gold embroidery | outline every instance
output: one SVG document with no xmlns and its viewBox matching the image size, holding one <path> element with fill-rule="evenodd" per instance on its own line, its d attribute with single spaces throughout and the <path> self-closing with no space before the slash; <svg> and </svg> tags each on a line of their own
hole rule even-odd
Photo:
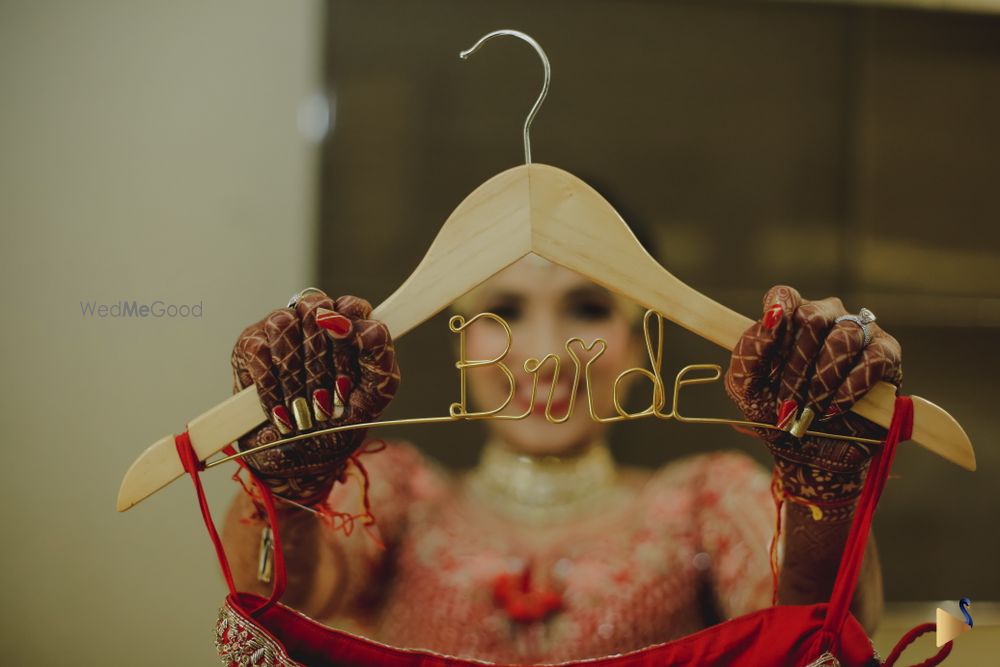
<svg viewBox="0 0 1000 667">
<path fill-rule="evenodd" d="M 232 609 L 228 602 L 220 609 L 215 632 L 215 645 L 223 665 L 242 667 L 302 667 L 300 663 L 291 660 L 283 648 L 241 617 Z"/>
<path fill-rule="evenodd" d="M 841 667 L 841 663 L 831 652 L 827 651 L 814 661 L 804 667 Z"/>
</svg>

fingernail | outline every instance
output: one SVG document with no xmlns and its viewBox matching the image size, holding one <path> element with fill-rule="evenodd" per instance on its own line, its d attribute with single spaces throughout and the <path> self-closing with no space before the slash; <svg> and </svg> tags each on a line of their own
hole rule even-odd
<svg viewBox="0 0 1000 667">
<path fill-rule="evenodd" d="M 333 415 L 334 418 L 340 418 L 344 412 L 346 402 L 352 388 L 352 381 L 347 375 L 340 375 L 336 377 L 335 386 Z"/>
<path fill-rule="evenodd" d="M 334 399 L 334 404 L 333 411 L 332 415 L 334 419 L 339 419 L 343 415 L 344 411 L 344 403 L 340 397 L 339 392 L 335 392 Z"/>
<path fill-rule="evenodd" d="M 328 420 L 332 413 L 332 406 L 330 393 L 326 388 L 321 388 L 313 391 L 313 410 L 318 421 L 324 421 Z"/>
<path fill-rule="evenodd" d="M 333 311 L 320 307 L 316 311 L 315 322 L 321 327 L 333 333 L 335 337 L 341 338 L 347 336 L 351 329 L 351 321 L 346 317 Z"/>
<path fill-rule="evenodd" d="M 819 420 L 820 421 L 825 421 L 830 419 L 839 415 L 843 412 L 841 408 L 835 405 L 831 405 Z"/>
<path fill-rule="evenodd" d="M 809 407 L 803 409 L 801 414 L 797 421 L 792 426 L 789 432 L 793 437 L 800 438 L 806 433 L 815 416 L 815 412 Z"/>
<path fill-rule="evenodd" d="M 284 405 L 277 405 L 271 411 L 280 434 L 285 435 L 291 433 L 293 429 L 291 421 L 287 410 Z"/>
<path fill-rule="evenodd" d="M 780 322 L 783 315 L 783 309 L 782 305 L 776 303 L 769 307 L 765 313 L 762 322 L 763 327 L 768 330 L 772 329 Z"/>
<path fill-rule="evenodd" d="M 779 429 L 787 431 L 795 414 L 798 409 L 797 403 L 793 400 L 785 400 L 780 404 L 775 425 Z"/>
<path fill-rule="evenodd" d="M 353 385 L 351 379 L 345 375 L 341 375 L 336 378 L 335 385 L 338 399 L 339 398 L 342 404 L 346 404 Z"/>
<path fill-rule="evenodd" d="M 306 399 L 302 397 L 296 397 L 292 402 L 292 412 L 299 431 L 310 430 L 313 426 L 313 422 L 308 403 Z"/>
</svg>

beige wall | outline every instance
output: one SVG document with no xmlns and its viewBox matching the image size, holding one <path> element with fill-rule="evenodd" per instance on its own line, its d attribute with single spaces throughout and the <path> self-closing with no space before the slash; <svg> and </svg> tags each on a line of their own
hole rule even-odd
<svg viewBox="0 0 1000 667">
<path fill-rule="evenodd" d="M 185 421 L 230 392 L 229 351 L 241 328 L 309 283 L 313 268 L 316 150 L 296 128 L 298 104 L 321 84 L 322 6 L 316 2 L 229 2 L 6 2 L 0 5 L 0 290 L 4 310 L 0 338 L 5 357 L 2 390 L 3 456 L 0 644 L 6 665 L 214 665 L 211 629 L 225 590 L 198 514 L 191 483 L 183 480 L 124 515 L 113 511 L 117 485 L 129 463 L 150 441 L 183 428 Z M 202 302 L 202 318 L 130 320 L 82 317 L 80 300 Z M 227 474 L 206 474 L 211 498 L 219 516 L 233 489 Z"/>
</svg>

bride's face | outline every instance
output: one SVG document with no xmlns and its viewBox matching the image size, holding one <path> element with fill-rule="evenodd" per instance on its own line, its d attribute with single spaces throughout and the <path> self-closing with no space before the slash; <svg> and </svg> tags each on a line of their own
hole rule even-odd
<svg viewBox="0 0 1000 667">
<path fill-rule="evenodd" d="M 567 411 L 575 373 L 574 362 L 564 347 L 567 340 L 577 336 L 588 344 L 598 337 L 607 340 L 607 350 L 590 366 L 595 413 L 603 418 L 615 414 L 612 392 L 613 381 L 624 369 L 642 364 L 645 354 L 633 323 L 639 309 L 574 272 L 531 254 L 494 276 L 457 302 L 454 309 L 468 317 L 487 310 L 500 316 L 512 327 L 512 346 L 503 361 L 516 377 L 515 393 L 510 403 L 498 415 L 519 415 L 528 411 L 532 376 L 524 370 L 524 360 L 552 353 L 560 358 L 560 371 L 553 393 L 551 415 L 561 419 Z M 587 403 L 587 388 L 582 367 L 601 347 L 588 352 L 578 342 L 572 347 L 582 362 L 572 416 L 565 423 L 553 424 L 545 419 L 544 410 L 554 376 L 554 363 L 550 360 L 541 367 L 532 414 L 522 420 L 492 420 L 487 423 L 506 445 L 521 453 L 540 455 L 575 454 L 603 432 L 604 425 L 591 419 Z M 503 404 L 510 391 L 510 382 L 496 365 L 468 369 L 469 409 L 479 411 L 492 410 Z M 493 359 L 502 353 L 508 340 L 502 327 L 492 319 L 482 318 L 466 329 L 467 360 Z M 627 381 L 620 383 L 619 400 L 624 400 Z"/>
</svg>

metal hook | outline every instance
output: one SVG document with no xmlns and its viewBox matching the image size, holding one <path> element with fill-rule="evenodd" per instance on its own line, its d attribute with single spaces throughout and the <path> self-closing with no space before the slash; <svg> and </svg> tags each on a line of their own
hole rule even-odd
<svg viewBox="0 0 1000 667">
<path fill-rule="evenodd" d="M 517 37 L 530 44 L 536 51 L 541 58 L 544 70 L 544 78 L 542 90 L 530 111 L 524 123 L 523 133 L 525 164 L 531 164 L 531 150 L 529 132 L 531 124 L 548 92 L 551 76 L 550 63 L 544 51 L 537 41 L 528 35 L 520 31 L 509 29 L 501 29 L 489 33 L 480 38 L 474 45 L 459 54 L 462 59 L 466 59 L 480 48 L 485 42 L 494 37 L 504 35 Z"/>
</svg>

